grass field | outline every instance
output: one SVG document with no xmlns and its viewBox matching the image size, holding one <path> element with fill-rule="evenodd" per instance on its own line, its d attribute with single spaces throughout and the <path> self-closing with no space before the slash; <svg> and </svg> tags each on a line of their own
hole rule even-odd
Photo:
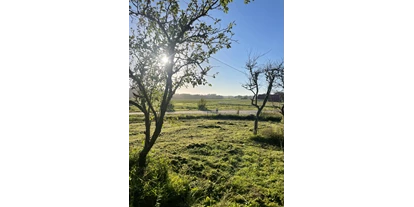
<svg viewBox="0 0 414 207">
<path fill-rule="evenodd" d="M 251 105 L 251 101 L 249 99 L 227 98 L 225 99 L 206 99 L 207 103 L 207 109 L 210 110 L 217 110 L 215 109 L 222 110 L 255 110 L 256 108 Z M 174 105 L 174 111 L 189 111 L 198 110 L 198 106 L 197 104 L 201 99 L 172 99 L 171 103 Z M 264 109 L 265 110 L 272 110 L 276 109 L 272 106 L 279 106 L 282 104 L 277 102 L 273 103 L 268 101 Z M 139 110 L 135 107 L 130 105 L 130 112 L 136 112 Z M 261 101 L 258 102 L 261 104 Z"/>
<path fill-rule="evenodd" d="M 167 119 L 161 134 L 150 153 L 148 170 L 152 172 L 157 172 L 155 177 L 169 183 L 167 187 L 160 188 L 154 180 L 144 183 L 142 188 L 148 188 L 148 192 L 153 196 L 159 206 L 283 206 L 284 184 L 284 155 L 279 143 L 271 140 L 272 133 L 281 132 L 283 140 L 283 124 L 279 121 L 260 121 L 259 126 L 259 136 L 252 136 L 253 120 L 236 120 L 231 117 L 212 117 L 208 119 L 201 117 L 186 117 L 174 116 Z M 129 128 L 130 156 L 142 148 L 143 142 L 144 124 L 139 116 L 131 114 Z M 164 170 L 168 170 L 168 176 L 160 176 L 162 170 L 160 166 L 164 166 Z"/>
</svg>

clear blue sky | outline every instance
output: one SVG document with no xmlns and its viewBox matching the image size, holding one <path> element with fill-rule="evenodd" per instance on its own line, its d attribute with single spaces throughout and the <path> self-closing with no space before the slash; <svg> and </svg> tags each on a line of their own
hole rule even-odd
<svg viewBox="0 0 414 207">
<path fill-rule="evenodd" d="M 279 61 L 283 59 L 284 55 L 284 4 L 283 0 L 256 0 L 245 5 L 242 0 L 234 0 L 229 6 L 229 12 L 225 14 L 221 12 L 214 12 L 214 16 L 222 19 L 222 23 L 223 27 L 232 21 L 236 21 L 236 25 L 233 29 L 234 35 L 233 39 L 237 40 L 239 43 L 233 43 L 231 49 L 223 49 L 212 56 L 219 60 L 237 69 L 244 71 L 244 65 L 250 51 L 258 53 L 263 53 L 272 50 L 259 60 L 260 63 L 264 63 L 268 60 L 272 60 Z M 212 86 L 199 86 L 195 88 L 191 86 L 187 88 L 183 87 L 176 92 L 179 93 L 204 94 L 235 95 L 251 95 L 251 92 L 241 87 L 241 84 L 247 80 L 245 75 L 218 61 L 210 58 L 210 65 L 217 66 L 211 70 L 210 74 L 218 72 L 220 73 L 214 78 L 207 77 Z"/>
<path fill-rule="evenodd" d="M 235 21 L 236 25 L 232 28 L 235 34 L 232 38 L 238 41 L 238 43 L 234 42 L 229 50 L 224 48 L 215 54 L 210 59 L 210 65 L 215 66 L 209 73 L 210 75 L 218 72 L 217 78 L 207 77 L 207 79 L 213 86 L 198 86 L 194 88 L 191 86 L 180 88 L 176 93 L 205 94 L 232 95 L 251 95 L 251 92 L 243 88 L 241 84 L 245 83 L 247 79 L 246 75 L 239 72 L 232 67 L 244 72 L 244 65 L 248 57 L 249 51 L 261 54 L 269 52 L 259 60 L 259 63 L 264 63 L 268 60 L 279 61 L 283 59 L 284 55 L 284 4 L 283 0 L 256 0 L 252 1 L 248 4 L 244 4 L 244 0 L 235 0 L 229 4 L 229 12 L 226 14 L 220 11 L 214 11 L 211 15 L 221 19 L 222 27 L 226 27 L 230 22 Z M 216 61 L 215 58 L 223 62 Z"/>
</svg>

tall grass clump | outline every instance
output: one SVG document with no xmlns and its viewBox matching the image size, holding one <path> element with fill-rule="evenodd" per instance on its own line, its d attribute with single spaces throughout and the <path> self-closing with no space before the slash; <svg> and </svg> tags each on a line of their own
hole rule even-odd
<svg viewBox="0 0 414 207">
<path fill-rule="evenodd" d="M 264 129 L 261 131 L 261 135 L 251 137 L 251 141 L 252 140 L 256 142 L 272 145 L 280 147 L 283 151 L 284 145 L 284 127 L 282 126 L 280 126 L 276 128 L 271 127 Z"/>
<path fill-rule="evenodd" d="M 130 164 L 129 169 L 129 207 L 147 206 L 170 207 L 176 207 L 181 206 L 183 207 L 190 206 L 190 193 L 189 182 L 182 177 L 170 172 L 168 161 L 163 159 L 150 159 L 154 157 L 149 157 L 147 166 L 143 174 L 139 172 L 138 163 L 138 156 L 136 152 L 131 152 L 129 159 Z"/>
</svg>

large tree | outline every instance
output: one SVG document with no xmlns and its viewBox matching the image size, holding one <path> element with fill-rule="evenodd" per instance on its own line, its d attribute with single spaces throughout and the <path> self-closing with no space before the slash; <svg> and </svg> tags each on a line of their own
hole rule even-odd
<svg viewBox="0 0 414 207">
<path fill-rule="evenodd" d="M 248 72 L 247 74 L 248 78 L 248 82 L 242 85 L 242 86 L 253 93 L 253 97 L 251 99 L 251 105 L 257 109 L 255 117 L 253 133 L 256 135 L 258 131 L 258 123 L 259 117 L 268 100 L 270 94 L 272 90 L 277 84 L 277 80 L 283 67 L 283 62 L 277 63 L 269 62 L 263 66 L 259 66 L 258 61 L 260 57 L 259 55 L 253 56 L 249 55 L 248 61 L 246 63 L 245 67 Z M 265 91 L 262 103 L 259 102 L 259 93 L 263 83 L 264 83 L 265 87 Z M 264 74 L 264 81 L 261 79 Z"/>
<path fill-rule="evenodd" d="M 228 2 L 217 0 L 189 0 L 187 4 L 176 0 L 161 0 L 157 1 L 145 0 L 130 0 L 130 6 L 129 13 L 132 24 L 129 41 L 130 61 L 129 69 L 130 85 L 133 92 L 133 99 L 129 103 L 143 112 L 145 124 L 145 135 L 144 148 L 139 152 L 138 165 L 142 170 L 146 165 L 146 157 L 161 133 L 168 104 L 175 93 L 180 87 L 187 85 L 197 86 L 207 84 L 206 75 L 211 68 L 208 64 L 209 57 L 221 49 L 231 47 L 233 33 L 232 32 L 233 22 L 221 29 L 220 20 L 210 15 L 211 11 L 218 10 L 224 11 Z"/>
</svg>

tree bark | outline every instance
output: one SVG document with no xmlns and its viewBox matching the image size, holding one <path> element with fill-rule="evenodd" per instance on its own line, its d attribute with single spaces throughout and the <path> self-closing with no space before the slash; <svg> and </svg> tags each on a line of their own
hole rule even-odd
<svg viewBox="0 0 414 207">
<path fill-rule="evenodd" d="M 143 169 L 142 170 L 146 167 L 146 158 L 148 153 L 150 149 L 149 147 L 144 147 L 142 151 L 139 153 L 138 164 L 139 169 Z"/>
<path fill-rule="evenodd" d="M 257 135 L 258 127 L 258 117 L 257 114 L 255 119 L 254 126 L 254 132 L 253 130 L 254 135 Z"/>
<path fill-rule="evenodd" d="M 150 129 L 151 123 L 149 117 L 149 112 L 145 117 L 146 133 L 145 131 L 146 137 L 144 147 L 140 152 L 139 154 L 138 161 L 139 175 L 143 175 L 144 172 L 146 167 L 146 158 L 148 154 L 155 142 L 159 136 L 160 135 L 163 124 L 166 109 L 163 108 L 159 117 L 159 120 L 156 120 L 156 124 L 154 132 L 151 137 L 150 133 Z M 170 100 L 166 101 L 168 106 L 169 101 Z"/>
</svg>

